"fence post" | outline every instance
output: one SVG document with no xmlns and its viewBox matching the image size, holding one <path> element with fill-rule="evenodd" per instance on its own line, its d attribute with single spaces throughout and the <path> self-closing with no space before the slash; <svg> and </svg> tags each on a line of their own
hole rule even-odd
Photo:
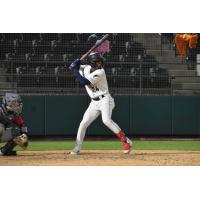
<svg viewBox="0 0 200 200">
<path fill-rule="evenodd" d="M 162 50 L 163 38 L 161 33 L 160 38 L 160 43 L 161 41 L 160 49 L 160 53 L 162 57 L 162 53 L 163 49 Z"/>
<path fill-rule="evenodd" d="M 172 76 L 170 76 L 170 88 L 171 92 L 170 90 L 170 95 L 173 96 L 173 81 L 172 80 L 176 78 Z"/>
<path fill-rule="evenodd" d="M 12 84 L 12 88 L 14 88 L 14 66 L 12 61 L 10 61 L 11 69 L 11 76 L 12 76 L 11 80 Z"/>
<path fill-rule="evenodd" d="M 47 96 L 48 95 L 44 95 L 44 135 L 46 138 L 47 134 L 47 114 L 46 116 L 47 112 L 46 114 L 47 110 L 46 108 L 47 106 L 47 98 L 46 100 Z"/>
<path fill-rule="evenodd" d="M 142 68 L 143 60 L 141 56 L 139 58 L 139 67 L 140 71 L 139 75 L 140 81 L 139 79 L 140 92 L 140 96 L 142 93 Z"/>
<path fill-rule="evenodd" d="M 170 97 L 171 111 L 171 136 L 173 136 L 174 132 L 174 125 L 173 112 L 174 108 L 173 99 L 173 79 L 175 79 L 175 77 L 174 76 L 170 76 L 170 91 L 171 89 L 170 93 Z"/>
<path fill-rule="evenodd" d="M 195 55 L 197 56 L 196 61 L 197 59 L 197 64 L 196 68 L 197 76 L 200 76 L 200 54 Z"/>
</svg>

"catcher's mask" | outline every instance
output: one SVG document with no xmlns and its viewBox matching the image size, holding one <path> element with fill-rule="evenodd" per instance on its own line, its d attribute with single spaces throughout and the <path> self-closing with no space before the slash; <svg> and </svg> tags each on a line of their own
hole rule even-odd
<svg viewBox="0 0 200 200">
<path fill-rule="evenodd" d="M 90 64 L 93 68 L 97 69 L 103 67 L 104 63 L 104 61 L 105 61 L 103 57 L 100 53 L 95 52 L 91 53 L 88 57 L 88 64 Z"/>
<path fill-rule="evenodd" d="M 5 96 L 4 96 L 2 101 L 4 105 L 8 110 L 13 112 L 17 114 L 20 114 L 22 111 L 23 104 L 21 99 L 19 95 L 15 93 L 6 93 Z"/>
</svg>

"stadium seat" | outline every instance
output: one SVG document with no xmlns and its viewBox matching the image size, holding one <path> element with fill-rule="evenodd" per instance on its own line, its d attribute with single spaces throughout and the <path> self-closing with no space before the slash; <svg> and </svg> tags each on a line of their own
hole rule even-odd
<svg viewBox="0 0 200 200">
<path fill-rule="evenodd" d="M 60 38 L 58 38 L 58 33 L 41 33 L 41 36 L 42 40 L 47 41 L 57 40 L 56 41 Z"/>
<path fill-rule="evenodd" d="M 77 33 L 77 37 L 80 44 L 81 43 L 85 44 L 85 43 L 89 42 L 88 39 L 91 34 L 89 33 L 79 33 L 78 35 Z"/>
<path fill-rule="evenodd" d="M 44 61 L 44 55 L 42 54 L 31 54 L 30 56 L 31 62 L 32 60 L 35 64 L 37 62 L 41 63 L 41 61 Z"/>
<path fill-rule="evenodd" d="M 15 61 L 24 61 L 25 63 L 26 59 L 25 54 L 18 54 L 16 53 L 12 55 L 12 60 Z"/>
<path fill-rule="evenodd" d="M 127 62 L 136 62 L 137 63 L 138 61 L 138 57 L 136 56 L 130 56 L 126 55 L 125 57 L 124 55 L 124 61 Z"/>
<path fill-rule="evenodd" d="M 0 53 L 2 58 L 5 59 L 5 54 L 8 53 L 12 53 L 10 54 L 14 53 L 14 49 L 13 40 L 12 43 L 7 43 L 5 40 L 4 42 L 0 43 L 0 49 L 1 49 Z"/>
<path fill-rule="evenodd" d="M 44 61 L 48 62 L 49 61 L 53 61 L 51 62 L 55 61 L 62 60 L 62 55 L 58 54 L 48 53 L 46 54 L 44 54 Z"/>
<path fill-rule="evenodd" d="M 155 58 L 154 56 L 145 54 L 142 58 L 143 65 L 142 63 L 143 68 L 149 68 L 153 67 L 154 68 L 158 67 L 158 63 Z"/>
<path fill-rule="evenodd" d="M 131 41 L 131 35 L 128 33 L 119 33 L 115 35 L 115 39 L 116 43 L 120 43 L 118 42 L 122 43 L 120 42 L 124 43 L 128 41 Z"/>
<path fill-rule="evenodd" d="M 33 41 L 33 50 L 35 54 L 45 54 L 50 52 L 51 50 L 51 43 L 49 42 L 44 42 L 46 41 L 41 42 Z"/>
<path fill-rule="evenodd" d="M 162 68 L 158 68 L 157 73 L 156 71 L 156 76 L 155 81 L 156 87 L 161 88 L 169 88 L 170 86 L 169 74 L 167 70 Z"/>
<path fill-rule="evenodd" d="M 65 54 L 70 52 L 68 46 L 61 43 L 58 43 L 54 45 L 52 49 L 51 47 L 51 52 L 57 54 Z"/>
<path fill-rule="evenodd" d="M 37 41 L 41 40 L 41 34 L 39 33 L 23 33 L 22 36 L 22 40 L 24 41 L 26 41 L 39 40 Z"/>
<path fill-rule="evenodd" d="M 141 43 L 136 42 L 132 42 L 131 41 L 130 46 L 127 50 L 128 55 L 131 56 L 144 55 L 145 51 L 145 49 L 142 45 Z"/>
<path fill-rule="evenodd" d="M 22 40 L 23 37 L 21 33 L 7 33 L 5 34 L 4 35 L 4 39 L 7 41 L 12 41 L 16 39 Z"/>
<path fill-rule="evenodd" d="M 20 41 L 17 39 L 18 40 L 14 40 L 14 47 L 15 53 L 19 54 L 32 53 L 33 53 L 33 50 L 32 41 Z"/>
<path fill-rule="evenodd" d="M 77 41 L 78 37 L 77 39 L 77 34 L 75 33 L 60 33 L 60 37 L 62 42 L 68 42 L 73 43 L 73 41 Z"/>
<path fill-rule="evenodd" d="M 4 41 L 5 39 L 5 34 L 1 33 L 0 34 L 0 43 Z"/>
<path fill-rule="evenodd" d="M 18 66 L 14 66 L 17 68 L 15 68 L 16 70 L 16 74 L 21 75 L 29 73 L 28 68 L 28 67 L 20 63 L 19 62 Z"/>
</svg>

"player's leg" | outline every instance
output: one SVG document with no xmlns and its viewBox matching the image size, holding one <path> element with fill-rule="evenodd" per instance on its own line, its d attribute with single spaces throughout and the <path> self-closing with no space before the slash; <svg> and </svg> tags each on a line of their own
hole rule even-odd
<svg viewBox="0 0 200 200">
<path fill-rule="evenodd" d="M 0 139 L 3 133 L 4 130 L 5 132 L 5 127 L 1 122 L 0 125 Z"/>
<path fill-rule="evenodd" d="M 107 100 L 103 102 L 102 103 L 99 107 L 101 112 L 102 118 L 103 123 L 113 132 L 115 133 L 121 131 L 121 128 L 111 119 L 112 113 L 112 111 L 115 105 L 114 106 L 114 101 L 113 103 L 108 100 Z"/>
<path fill-rule="evenodd" d="M 28 145 L 28 138 L 26 134 L 25 133 L 21 133 L 21 130 L 19 128 L 15 127 L 6 128 L 0 124 L 0 140 L 1 142 L 5 142 L 5 145 L 0 148 L 0 155 L 7 156 L 13 156 L 17 155 L 16 151 L 14 149 L 18 144 L 21 148 L 26 149 Z"/>
<path fill-rule="evenodd" d="M 112 113 L 112 111 L 115 106 L 114 100 L 111 97 L 109 101 L 105 101 L 100 107 L 101 112 L 102 116 L 102 120 L 105 125 L 116 135 L 123 144 L 124 153 L 126 154 L 130 152 L 131 151 L 132 141 L 127 137 L 126 137 L 124 133 L 118 125 L 111 119 Z"/>
<path fill-rule="evenodd" d="M 100 115 L 100 110 L 99 112 L 91 102 L 90 104 L 84 115 L 82 120 L 79 126 L 76 139 L 76 145 L 72 152 L 70 153 L 73 154 L 79 154 L 81 149 L 82 144 L 85 136 L 86 131 L 89 125 Z"/>
<path fill-rule="evenodd" d="M 16 155 L 16 151 L 12 150 L 14 149 L 16 145 L 14 141 L 13 140 L 11 131 L 12 131 L 11 129 L 5 130 L 5 129 L 4 125 L 0 123 L 0 138 L 1 142 L 6 142 L 6 144 L 0 148 L 0 155 L 5 156 Z"/>
<path fill-rule="evenodd" d="M 7 156 L 16 156 L 17 154 L 15 150 L 12 150 L 18 145 L 12 140 L 11 140 L 7 142 L 4 146 L 0 148 L 0 155 Z"/>
<path fill-rule="evenodd" d="M 5 129 L 4 125 L 0 123 L 0 141 L 1 143 L 1 138 L 3 133 L 5 130 Z M 0 149 L 0 155 L 4 155 L 3 154 L 1 151 L 1 147 Z"/>
</svg>

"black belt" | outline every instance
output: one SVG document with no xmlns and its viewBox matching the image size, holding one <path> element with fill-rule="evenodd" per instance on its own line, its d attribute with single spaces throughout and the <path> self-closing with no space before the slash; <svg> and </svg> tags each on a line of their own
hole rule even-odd
<svg viewBox="0 0 200 200">
<path fill-rule="evenodd" d="M 98 101 L 105 97 L 105 95 L 102 95 L 96 98 L 93 98 L 94 101 Z"/>
</svg>

